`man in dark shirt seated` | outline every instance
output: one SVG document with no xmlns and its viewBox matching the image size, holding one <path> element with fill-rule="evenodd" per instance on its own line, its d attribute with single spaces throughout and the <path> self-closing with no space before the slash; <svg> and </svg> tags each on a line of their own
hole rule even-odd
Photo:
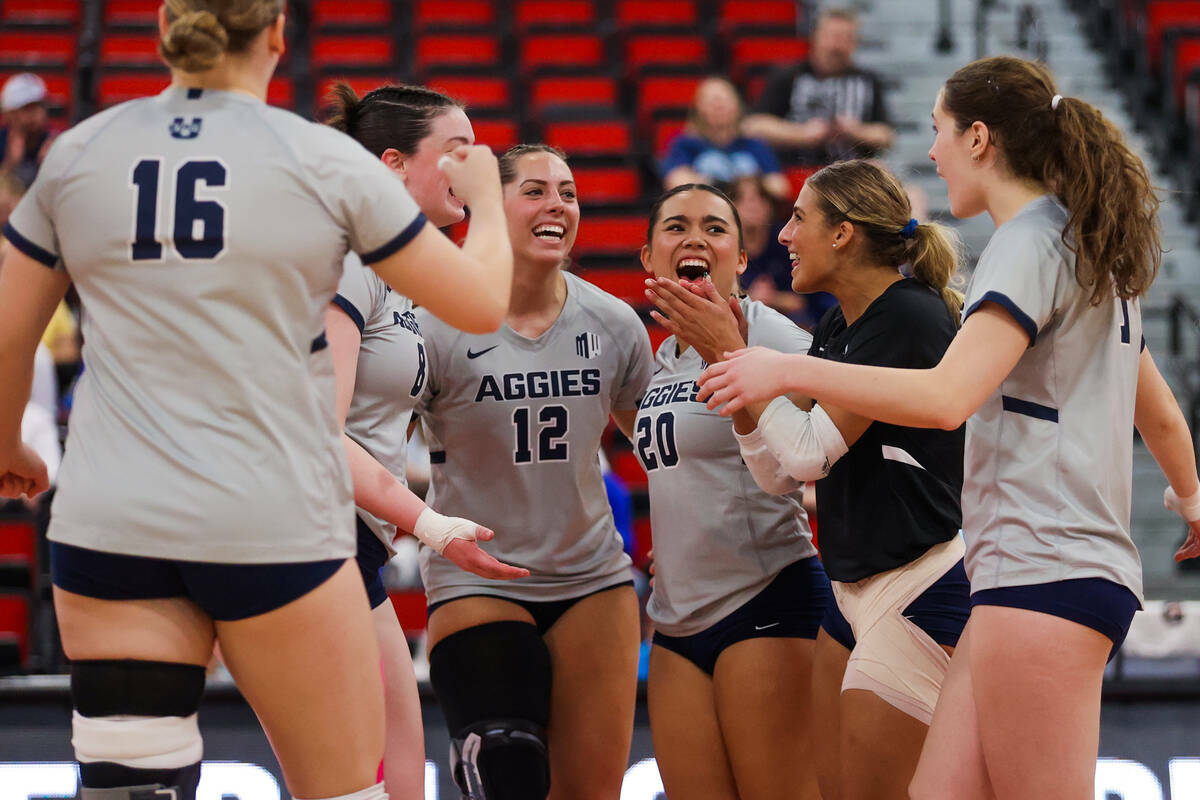
<svg viewBox="0 0 1200 800">
<path fill-rule="evenodd" d="M 828 9 L 820 14 L 812 37 L 809 58 L 799 64 L 776 71 L 770 75 L 755 112 L 743 121 L 742 134 L 764 139 L 778 150 L 799 151 L 794 160 L 821 166 L 842 159 L 878 156 L 892 144 L 894 131 L 888 120 L 882 83 L 874 73 L 856 67 L 852 58 L 859 42 L 857 20 L 852 10 Z"/>
</svg>

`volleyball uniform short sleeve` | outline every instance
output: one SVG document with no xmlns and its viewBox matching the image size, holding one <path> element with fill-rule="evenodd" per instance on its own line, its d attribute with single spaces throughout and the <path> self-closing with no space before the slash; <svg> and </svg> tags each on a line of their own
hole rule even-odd
<svg viewBox="0 0 1200 800">
<path fill-rule="evenodd" d="M 346 433 L 401 481 L 405 481 L 407 456 L 407 431 L 417 399 L 422 394 L 428 370 L 424 342 L 410 299 L 396 292 L 354 254 L 347 254 L 342 278 L 332 302 L 354 321 L 361 333 L 354 390 L 346 420 Z M 359 508 L 357 514 L 393 555 L 397 527 Z"/>
<path fill-rule="evenodd" d="M 420 552 L 422 577 L 431 603 L 479 593 L 530 601 L 567 599 L 630 580 L 629 561 L 612 518 L 598 458 L 601 437 L 612 411 L 626 403 L 632 408 L 645 389 L 649 373 L 649 347 L 646 329 L 630 306 L 567 272 L 567 298 L 557 321 L 537 339 L 524 338 L 505 325 L 495 334 L 469 335 L 453 329 L 420 308 L 417 313 L 429 355 L 430 377 L 419 411 L 431 454 L 431 492 L 426 501 L 440 513 L 467 518 L 495 530 L 496 538 L 479 546 L 502 561 L 530 569 L 531 577 L 514 581 L 494 581 L 465 572 L 426 546 Z"/>
<path fill-rule="evenodd" d="M 658 349 L 655 374 L 638 410 L 633 447 L 648 475 L 652 526 L 654 533 L 656 577 L 647 610 L 658 631 L 671 636 L 688 636 L 710 627 L 763 590 L 786 565 L 815 554 L 800 490 L 784 495 L 770 495 L 760 489 L 743 462 L 730 421 L 696 400 L 698 377 L 706 365 L 693 348 L 676 356 L 676 338 L 668 337 Z M 748 323 L 748 344 L 791 353 L 807 353 L 812 337 L 786 318 L 761 303 L 743 299 L 741 304 Z"/>
<path fill-rule="evenodd" d="M 78 142 L 73 142 L 74 137 L 60 136 L 53 142 L 33 183 L 13 211 L 4 227 L 3 234 L 14 248 L 49 268 L 62 268 L 60 243 L 54 214 L 55 202 L 64 173 L 70 163 L 78 154 L 81 148 Z"/>
<path fill-rule="evenodd" d="M 1112 298 L 1094 307 L 1075 277 L 1075 259 L 1061 237 L 1068 212 L 1052 197 L 1036 199 L 995 232 L 979 261 L 967 294 L 966 320 L 985 303 L 994 302 L 1014 317 L 1029 334 L 1030 345 L 1008 376 L 967 423 L 965 474 L 962 502 L 967 549 L 966 564 L 973 591 L 1097 576 L 1119 583 L 1142 597 L 1141 561 L 1130 535 L 1133 421 L 1142 334 L 1139 302 Z"/>
<path fill-rule="evenodd" d="M 37 184 L 10 221 L 14 246 L 39 256 L 30 243 L 54 257 L 69 273 L 88 313 L 83 318 L 85 372 L 79 380 L 49 539 L 100 551 L 183 560 L 235 563 L 295 562 L 347 557 L 355 552 L 351 486 L 335 418 L 332 363 L 323 336 L 323 317 L 335 290 L 348 246 L 368 253 L 401 242 L 420 214 L 399 180 L 350 138 L 240 93 L 172 88 L 157 96 L 120 105 L 88 119 L 60 137 Z"/>
<path fill-rule="evenodd" d="M 912 562 L 932 547 L 957 535 L 961 524 L 960 493 L 962 488 L 964 428 L 951 431 L 905 427 L 874 421 L 816 485 L 822 559 L 831 580 L 853 582 Z M 827 313 L 815 331 L 811 355 L 834 361 L 884 367 L 924 369 L 936 366 L 956 333 L 954 319 L 939 294 L 914 279 L 903 279 L 891 285 L 848 327 L 839 305 Z"/>
</svg>

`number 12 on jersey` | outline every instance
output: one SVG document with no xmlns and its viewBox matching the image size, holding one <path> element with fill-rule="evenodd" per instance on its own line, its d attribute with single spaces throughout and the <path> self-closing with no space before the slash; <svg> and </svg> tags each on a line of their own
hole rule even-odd
<svg viewBox="0 0 1200 800">
<path fill-rule="evenodd" d="M 555 461 L 567 461 L 569 457 L 569 444 L 562 438 L 567 434 L 569 427 L 568 409 L 560 405 L 549 405 L 541 408 L 537 415 L 538 428 L 536 432 L 537 452 L 533 450 L 534 431 L 529 407 L 518 407 L 513 414 L 513 422 L 515 430 L 514 464 Z"/>
<path fill-rule="evenodd" d="M 213 189 L 227 189 L 227 169 L 218 159 L 185 160 L 176 170 L 173 181 L 168 181 L 166 188 L 173 214 L 173 232 L 169 240 L 181 258 L 210 260 L 219 256 L 225 248 L 225 207 L 220 201 L 213 199 L 197 199 L 196 194 L 199 183 Z M 131 259 L 135 261 L 163 259 L 163 245 L 158 236 L 158 218 L 160 179 L 162 159 L 148 158 L 137 162 L 131 173 L 131 186 L 135 189 L 133 235 L 131 243 Z"/>
</svg>

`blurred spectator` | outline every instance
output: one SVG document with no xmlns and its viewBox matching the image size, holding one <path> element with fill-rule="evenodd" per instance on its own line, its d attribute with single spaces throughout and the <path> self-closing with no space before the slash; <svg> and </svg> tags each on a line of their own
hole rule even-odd
<svg viewBox="0 0 1200 800">
<path fill-rule="evenodd" d="M 704 80 L 697 87 L 685 130 L 672 140 L 662 167 L 665 190 L 684 183 L 706 183 L 729 182 L 743 175 L 760 175 L 768 191 L 779 200 L 791 195 L 791 188 L 774 153 L 765 141 L 739 134 L 739 129 L 745 110 L 737 89 L 727 78 L 713 76 Z"/>
<path fill-rule="evenodd" d="M 809 59 L 794 66 L 775 71 L 769 77 L 755 113 L 744 119 L 742 130 L 745 135 L 760 137 L 779 149 L 800 150 L 803 162 L 820 165 L 843 159 L 877 156 L 892 144 L 894 131 L 888 121 L 882 84 L 877 75 L 854 66 L 853 56 L 858 44 L 857 18 L 851 10 L 827 9 L 820 14 L 812 37 Z"/>
<path fill-rule="evenodd" d="M 747 268 L 741 277 L 741 285 L 751 299 L 760 301 L 784 314 L 803 328 L 812 329 L 826 310 L 837 302 L 827 293 L 797 294 L 792 290 L 791 261 L 786 248 L 778 242 L 778 235 L 784 223 L 775 219 L 773 201 L 760 179 L 753 175 L 737 179 L 726 191 L 734 201 L 742 221 L 744 240 L 748 258 Z"/>
<path fill-rule="evenodd" d="M 14 173 L 6 171 L 0 171 L 0 228 L 1 230 L 23 195 L 27 187 Z"/>
<path fill-rule="evenodd" d="M 44 81 L 33 73 L 19 73 L 9 78 L 0 89 L 0 117 L 5 125 L 0 130 L 0 153 L 4 159 L 0 163 L 0 172 L 11 172 L 26 186 L 31 185 L 39 167 L 48 150 L 51 138 L 45 101 L 47 90 Z"/>
</svg>

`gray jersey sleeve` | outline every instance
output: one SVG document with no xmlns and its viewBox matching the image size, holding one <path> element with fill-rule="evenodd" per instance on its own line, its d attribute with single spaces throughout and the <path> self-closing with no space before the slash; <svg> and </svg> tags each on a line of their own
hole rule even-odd
<svg viewBox="0 0 1200 800">
<path fill-rule="evenodd" d="M 1059 284 L 1062 273 L 1059 269 L 1046 268 L 1048 264 L 1057 264 L 1066 258 L 1066 246 L 1052 229 L 1032 227 L 1017 219 L 1018 225 L 1007 225 L 998 230 L 980 259 L 970 285 L 963 312 L 963 322 L 985 302 L 993 302 L 1006 310 L 1028 335 L 1031 347 L 1035 344 L 1039 333 L 1052 319 L 1057 303 L 1061 301 Z"/>
<path fill-rule="evenodd" d="M 360 258 L 354 254 L 348 254 L 345 260 L 343 273 L 333 301 L 355 324 L 361 336 L 368 321 L 377 316 L 385 300 L 382 281 L 377 278 L 369 268 L 364 266 Z"/>
<path fill-rule="evenodd" d="M 80 151 L 73 131 L 58 137 L 52 144 L 34 182 L 12 213 L 4 227 L 4 235 L 17 250 L 50 268 L 62 269 L 61 248 L 53 212 L 55 199 L 67 165 Z"/>
<path fill-rule="evenodd" d="M 613 410 L 635 410 L 650 381 L 653 363 L 652 350 L 647 330 L 631 307 L 626 320 L 622 320 L 631 341 L 625 352 L 627 359 L 622 378 L 614 387 L 613 402 Z"/>
<path fill-rule="evenodd" d="M 425 227 L 427 220 L 405 188 L 402 180 L 354 140 L 329 128 L 327 154 L 319 160 L 312 158 L 315 185 L 319 187 L 327 206 L 347 233 L 349 249 L 359 255 L 365 265 L 375 263 L 399 251 Z"/>
</svg>

